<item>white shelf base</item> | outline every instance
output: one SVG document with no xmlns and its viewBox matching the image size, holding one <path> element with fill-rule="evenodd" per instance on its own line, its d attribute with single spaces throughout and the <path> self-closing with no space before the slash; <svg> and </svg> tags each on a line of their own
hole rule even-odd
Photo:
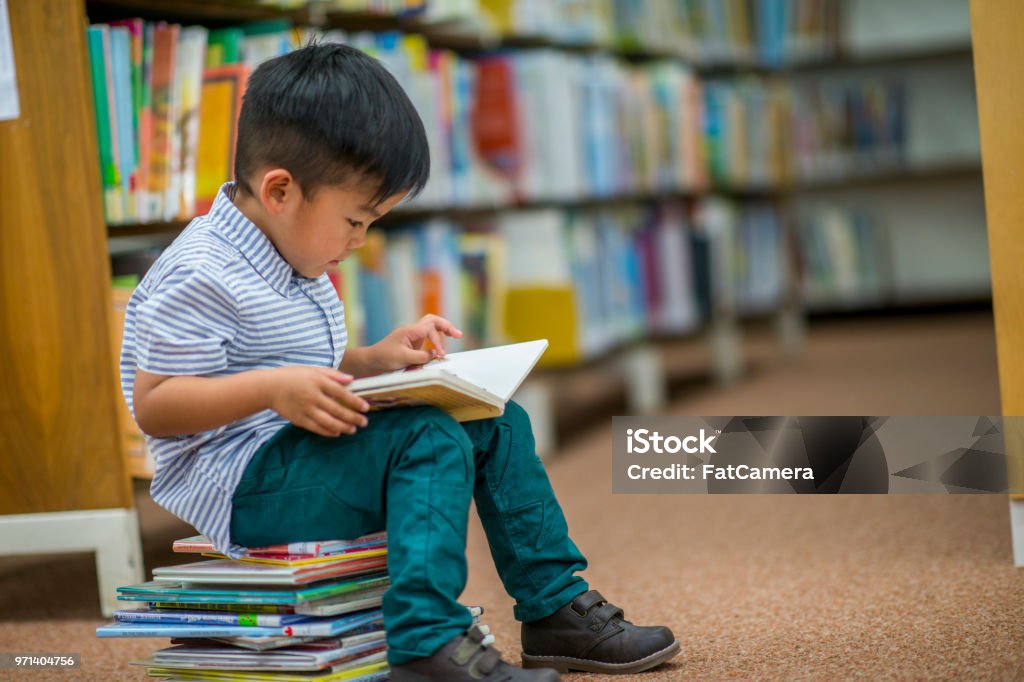
<svg viewBox="0 0 1024 682">
<path fill-rule="evenodd" d="M 620 359 L 619 369 L 622 373 L 627 392 L 627 408 L 630 415 L 652 415 L 664 410 L 668 403 L 668 389 L 663 359 L 657 348 L 647 343 L 627 348 Z"/>
<path fill-rule="evenodd" d="M 1009 506 L 1014 564 L 1016 567 L 1024 567 L 1024 499 L 1009 499 Z"/>
<path fill-rule="evenodd" d="M 106 509 L 9 515 L 0 516 L 0 553 L 8 555 L 81 552 L 90 551 L 95 553 L 100 602 L 103 615 L 109 617 L 118 608 L 117 587 L 143 582 L 143 564 L 137 514 L 136 509 Z"/>
</svg>

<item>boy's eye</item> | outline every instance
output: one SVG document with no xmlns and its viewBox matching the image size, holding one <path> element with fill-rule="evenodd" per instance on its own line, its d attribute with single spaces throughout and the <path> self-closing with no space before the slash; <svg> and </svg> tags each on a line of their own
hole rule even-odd
<svg viewBox="0 0 1024 682">
<path fill-rule="evenodd" d="M 348 221 L 353 228 L 358 229 L 362 228 L 364 223 L 360 221 L 351 219 L 348 219 Z"/>
</svg>

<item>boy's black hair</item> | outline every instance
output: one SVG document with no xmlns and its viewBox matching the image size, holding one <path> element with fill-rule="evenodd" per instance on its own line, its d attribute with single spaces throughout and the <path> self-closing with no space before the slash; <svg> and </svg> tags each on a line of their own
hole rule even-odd
<svg viewBox="0 0 1024 682">
<path fill-rule="evenodd" d="M 319 187 L 369 181 L 378 185 L 372 199 L 375 204 L 403 190 L 415 195 L 424 187 L 429 175 L 429 149 L 423 124 L 411 102 L 396 80 L 379 61 L 354 48 L 335 43 L 310 45 L 261 64 L 250 76 L 239 118 L 235 159 L 235 176 L 238 186 L 251 195 L 256 195 L 248 182 L 252 174 L 266 165 L 284 168 L 293 175 L 306 197 L 312 196 Z"/>
</svg>

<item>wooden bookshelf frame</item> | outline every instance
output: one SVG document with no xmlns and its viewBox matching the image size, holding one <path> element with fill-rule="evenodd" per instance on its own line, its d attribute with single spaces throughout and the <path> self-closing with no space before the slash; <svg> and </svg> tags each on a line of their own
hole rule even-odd
<svg viewBox="0 0 1024 682">
<path fill-rule="evenodd" d="M 1015 0 L 971 0 L 970 7 L 975 56 L 974 65 L 977 88 L 996 336 L 997 355 L 1003 416 L 1024 416 L 1024 249 L 1021 230 L 1024 223 L 1024 201 L 1021 194 L 1021 160 L 1024 156 L 1024 128 L 1020 123 L 1024 110 L 1024 88 L 1020 85 L 1019 66 L 1024 60 L 1024 44 L 1020 40 L 1024 27 L 1024 5 Z M 1024 495 L 1011 495 L 1010 506 L 1015 565 L 1024 566 Z M 1010 476 L 1011 489 L 1024 489 L 1024 470 L 1011 464 L 1024 458 L 1024 435 L 1007 428 L 1006 448 L 1011 467 Z"/>
<path fill-rule="evenodd" d="M 131 484 L 119 438 L 115 401 L 120 400 L 111 350 L 110 276 L 84 27 L 86 21 L 81 0 L 37 0 L 8 3 L 21 116 L 0 125 L 0 214 L 4 227 L 0 257 L 0 318 L 5 342 L 0 347 L 0 420 L 4 462 L 0 474 L 0 553 L 95 551 L 102 609 L 109 614 L 116 605 L 116 585 L 142 580 L 142 561 Z"/>
</svg>

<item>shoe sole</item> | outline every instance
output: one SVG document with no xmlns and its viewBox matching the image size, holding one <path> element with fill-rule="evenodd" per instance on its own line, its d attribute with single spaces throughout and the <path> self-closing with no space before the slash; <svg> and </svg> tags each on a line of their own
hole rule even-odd
<svg viewBox="0 0 1024 682">
<path fill-rule="evenodd" d="M 522 668 L 552 668 L 561 673 L 568 673 L 574 671 L 587 672 L 603 674 L 627 674 L 641 672 L 655 667 L 675 657 L 681 650 L 680 642 L 676 641 L 667 647 L 639 660 L 623 663 L 606 663 L 595 660 L 558 656 L 539 656 L 522 654 Z"/>
</svg>

